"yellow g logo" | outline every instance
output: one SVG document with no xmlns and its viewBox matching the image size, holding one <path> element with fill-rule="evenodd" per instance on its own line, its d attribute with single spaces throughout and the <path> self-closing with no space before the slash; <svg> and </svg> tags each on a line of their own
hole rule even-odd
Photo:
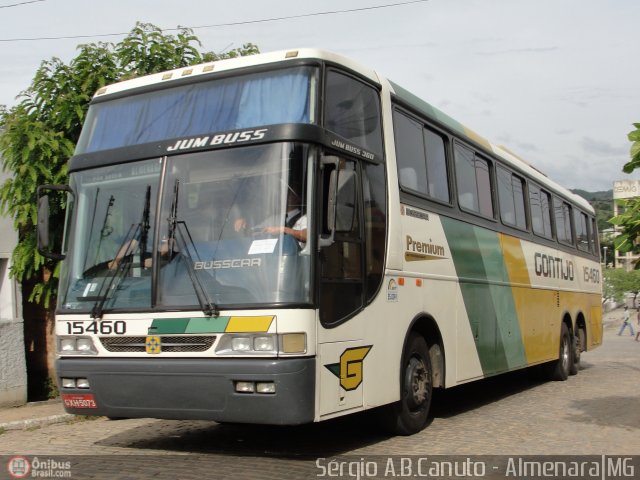
<svg viewBox="0 0 640 480">
<path fill-rule="evenodd" d="M 363 380 L 363 361 L 373 346 L 366 346 L 347 349 L 340 355 L 340 363 L 325 365 L 325 367 L 340 379 L 340 385 L 347 391 L 354 390 L 359 387 Z"/>
</svg>

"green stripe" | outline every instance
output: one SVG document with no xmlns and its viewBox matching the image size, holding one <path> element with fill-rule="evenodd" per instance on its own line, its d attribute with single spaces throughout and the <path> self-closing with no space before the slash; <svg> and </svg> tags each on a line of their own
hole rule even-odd
<svg viewBox="0 0 640 480">
<path fill-rule="evenodd" d="M 219 317 L 217 318 L 191 318 L 185 333 L 223 333 L 225 330 L 229 321 L 230 317 Z"/>
<path fill-rule="evenodd" d="M 229 321 L 230 317 L 207 318 L 172 318 L 154 319 L 148 333 L 154 335 L 204 333 L 223 333 Z"/>
<path fill-rule="evenodd" d="M 460 280 L 460 286 L 467 314 L 474 337 L 479 358 L 484 374 L 487 375 L 526 365 L 526 358 L 512 290 L 508 283 L 509 279 L 498 235 L 494 232 L 448 218 L 442 217 L 442 224 L 448 241 L 457 275 Z"/>
</svg>

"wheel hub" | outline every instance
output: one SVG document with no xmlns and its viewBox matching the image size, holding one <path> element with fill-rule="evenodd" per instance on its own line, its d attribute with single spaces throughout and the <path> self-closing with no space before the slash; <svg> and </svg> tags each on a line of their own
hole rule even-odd
<svg viewBox="0 0 640 480">
<path fill-rule="evenodd" d="M 428 397 L 428 387 L 429 383 L 428 374 L 425 364 L 422 360 L 414 357 L 410 359 L 407 371 L 407 384 L 409 388 L 408 402 L 411 409 L 414 409 L 424 404 Z"/>
</svg>

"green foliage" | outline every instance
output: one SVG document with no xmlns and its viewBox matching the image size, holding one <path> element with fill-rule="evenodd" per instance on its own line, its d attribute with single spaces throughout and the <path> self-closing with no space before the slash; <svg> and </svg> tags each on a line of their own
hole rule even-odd
<svg viewBox="0 0 640 480">
<path fill-rule="evenodd" d="M 603 288 L 603 296 L 606 298 L 613 298 L 618 302 L 624 300 L 624 293 L 632 293 L 636 296 L 640 291 L 640 270 L 625 271 L 625 269 L 613 268 L 603 270 L 604 281 Z"/>
<path fill-rule="evenodd" d="M 54 399 L 58 397 L 59 395 L 59 391 L 57 385 L 56 380 L 50 377 L 48 377 L 45 381 L 44 391 L 46 392 L 47 398 L 48 399 Z"/>
<path fill-rule="evenodd" d="M 620 233 L 614 240 L 615 248 L 624 253 L 629 252 L 638 253 L 640 249 L 640 197 L 627 199 L 618 201 L 618 205 L 622 206 L 622 213 L 610 219 L 610 223 L 620 228 Z M 624 173 L 630 173 L 640 166 L 640 123 L 634 123 L 635 130 L 628 134 L 628 138 L 632 143 L 630 151 L 631 160 L 623 166 Z M 640 268 L 640 264 L 636 264 L 634 268 Z"/>
<path fill-rule="evenodd" d="M 37 279 L 28 300 L 48 307 L 57 292 L 58 263 L 47 259 L 37 253 L 35 231 L 37 211 L 36 187 L 42 184 L 67 184 L 67 161 L 73 154 L 90 101 L 96 90 L 110 83 L 135 77 L 204 62 L 258 53 L 258 47 L 250 43 L 223 54 L 198 51 L 201 44 L 191 29 L 181 27 L 175 36 L 164 34 L 161 29 L 149 23 L 137 23 L 127 37 L 118 43 L 95 43 L 78 46 L 79 54 L 67 64 L 57 58 L 43 61 L 28 88 L 18 96 L 19 103 L 9 110 L 0 105 L 0 153 L 4 169 L 14 175 L 0 187 L 0 214 L 10 215 L 19 234 L 19 242 L 13 253 L 11 275 L 20 281 Z M 57 227 L 54 237 L 61 238 L 64 221 L 64 198 L 60 197 L 53 207 L 50 224 Z"/>
<path fill-rule="evenodd" d="M 634 123 L 635 130 L 631 131 L 628 135 L 628 139 L 632 142 L 632 147 L 631 145 L 630 152 L 631 160 L 623 166 L 623 171 L 626 173 L 630 173 L 637 168 L 640 167 L 640 123 Z"/>
</svg>

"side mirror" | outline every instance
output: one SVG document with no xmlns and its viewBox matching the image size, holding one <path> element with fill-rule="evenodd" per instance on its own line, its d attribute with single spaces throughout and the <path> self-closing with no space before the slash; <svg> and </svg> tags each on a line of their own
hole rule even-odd
<svg viewBox="0 0 640 480">
<path fill-rule="evenodd" d="M 50 205 L 51 197 L 44 191 L 61 191 L 73 194 L 71 188 L 66 185 L 42 185 L 37 188 L 38 207 L 37 212 L 37 232 L 36 230 L 38 252 L 45 257 L 54 260 L 64 260 L 65 254 L 54 252 L 51 249 L 50 211 Z"/>
</svg>

